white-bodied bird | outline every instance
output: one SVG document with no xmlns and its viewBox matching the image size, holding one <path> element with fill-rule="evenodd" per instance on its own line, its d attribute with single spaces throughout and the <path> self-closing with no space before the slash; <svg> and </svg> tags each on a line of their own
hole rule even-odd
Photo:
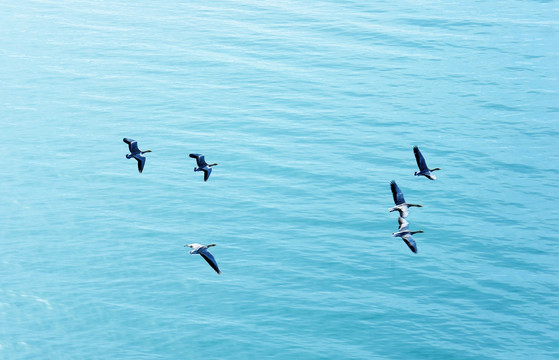
<svg viewBox="0 0 559 360">
<path fill-rule="evenodd" d="M 403 217 L 398 217 L 399 227 L 398 231 L 392 234 L 393 237 L 401 237 L 402 239 L 410 249 L 412 252 L 417 253 L 417 248 L 415 240 L 412 237 L 413 234 L 419 233 L 423 233 L 423 231 L 415 231 L 411 232 L 408 228 L 409 224 Z"/>
<path fill-rule="evenodd" d="M 399 211 L 400 217 L 404 218 L 408 216 L 409 212 L 409 207 L 422 207 L 422 205 L 416 204 L 409 204 L 405 202 L 404 196 L 402 192 L 394 180 L 392 180 L 390 184 L 394 200 L 396 206 L 389 209 L 390 212 Z"/>
<path fill-rule="evenodd" d="M 431 173 L 435 171 L 442 170 L 439 168 L 429 169 L 424 158 L 419 149 L 416 145 L 413 149 L 414 152 L 418 167 L 419 167 L 419 171 L 415 172 L 414 175 L 417 176 L 424 176 L 431 180 L 436 180 L 436 176 Z"/>
<path fill-rule="evenodd" d="M 208 264 L 219 274 L 220 274 L 220 270 L 219 269 L 216 261 L 212 254 L 207 250 L 210 247 L 216 246 L 216 244 L 203 245 L 196 243 L 192 243 L 194 244 L 188 244 L 184 246 L 187 247 L 194 249 L 190 251 L 190 254 L 197 254 L 201 255 Z"/>
</svg>

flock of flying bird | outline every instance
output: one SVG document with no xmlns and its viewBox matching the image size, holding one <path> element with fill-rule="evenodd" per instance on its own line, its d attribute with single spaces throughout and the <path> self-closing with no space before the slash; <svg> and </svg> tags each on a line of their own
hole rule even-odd
<svg viewBox="0 0 559 360">
<path fill-rule="evenodd" d="M 394 201 L 396 206 L 389 209 L 390 212 L 399 211 L 399 216 L 398 220 L 399 226 L 398 231 L 392 234 L 393 237 L 400 237 L 406 244 L 412 252 L 417 253 L 417 245 L 412 235 L 418 233 L 423 233 L 423 231 L 409 231 L 409 223 L 404 219 L 408 216 L 410 207 L 422 207 L 422 205 L 406 203 L 404 196 L 402 192 L 394 180 L 390 183 Z M 207 249 L 217 245 L 215 244 L 203 245 L 196 243 L 184 245 L 191 248 L 190 254 L 198 254 L 219 274 L 221 273 L 214 257 Z M 145 165 L 146 159 L 143 154 L 151 152 L 151 150 L 142 151 L 138 148 L 138 144 L 134 139 L 124 138 L 123 141 L 128 144 L 130 153 L 126 155 L 127 159 L 133 158 L 137 160 L 139 173 L 142 173 Z M 431 180 L 435 180 L 436 176 L 432 173 L 440 168 L 429 169 L 423 156 L 416 145 L 413 149 L 419 170 L 413 174 L 416 176 L 424 176 Z M 188 155 L 196 160 L 197 165 L 194 169 L 194 173 L 200 171 L 204 172 L 204 181 L 208 180 L 212 171 L 212 167 L 218 165 L 217 163 L 209 164 L 205 161 L 205 156 L 201 154 L 193 154 Z"/>
<path fill-rule="evenodd" d="M 404 219 L 408 216 L 410 207 L 422 207 L 422 205 L 406 203 L 404 196 L 402 192 L 394 180 L 392 180 L 390 184 L 394 200 L 396 206 L 389 209 L 390 212 L 397 211 L 399 212 L 399 216 L 398 220 L 399 226 L 398 231 L 392 234 L 393 237 L 401 237 L 412 252 L 417 253 L 417 246 L 415 241 L 411 235 L 418 233 L 423 233 L 423 231 L 409 231 L 409 223 Z M 423 156 L 417 146 L 414 146 L 413 150 L 419 169 L 420 170 L 414 173 L 415 176 L 424 176 L 431 180 L 436 180 L 436 176 L 432 172 L 440 170 L 440 168 L 429 169 Z"/>
<path fill-rule="evenodd" d="M 123 141 L 128 144 L 130 153 L 126 155 L 126 159 L 134 158 L 138 164 L 138 171 L 142 173 L 145 165 L 146 159 L 143 155 L 144 154 L 152 151 L 151 150 L 141 151 L 138 147 L 137 141 L 129 138 L 124 138 Z M 202 256 L 215 271 L 219 274 L 221 273 L 215 259 L 211 253 L 207 250 L 209 247 L 216 246 L 216 244 L 204 245 L 194 243 L 185 245 L 193 249 L 189 254 L 198 254 Z M 200 171 L 204 172 L 204 181 L 207 181 L 212 171 L 212 167 L 218 165 L 217 163 L 209 164 L 205 161 L 205 156 L 201 154 L 189 154 L 190 157 L 196 159 L 197 166 L 194 168 L 194 172 Z"/>
</svg>

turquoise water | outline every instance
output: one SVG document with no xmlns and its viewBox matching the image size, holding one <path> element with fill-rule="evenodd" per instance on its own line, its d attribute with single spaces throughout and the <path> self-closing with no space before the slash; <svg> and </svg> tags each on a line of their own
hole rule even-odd
<svg viewBox="0 0 559 360">
<path fill-rule="evenodd" d="M 434 2 L 422 1 L 211 1 L 86 1 L 21 0 L 0 2 L 0 176 L 0 359 L 556 359 L 559 352 L 559 250 L 554 229 L 559 217 L 558 1 L 513 1 Z M 408 202 L 425 206 L 410 209 L 410 229 L 426 231 L 415 236 L 420 253 L 413 255 L 401 240 L 390 236 L 398 228 L 389 183 L 396 179 Z M 143 174 L 138 174 L 134 160 L 127 160 L 123 136 L 137 139 L 141 149 L 151 149 Z M 416 177 L 412 146 L 418 144 L 431 167 L 442 167 L 435 182 Z M 184 243 L 218 244 L 212 251 L 223 273 L 218 276 L 198 255 L 190 256 Z M 204 153 L 208 161 L 219 163 L 206 184 L 196 172 L 189 152 Z"/>
</svg>

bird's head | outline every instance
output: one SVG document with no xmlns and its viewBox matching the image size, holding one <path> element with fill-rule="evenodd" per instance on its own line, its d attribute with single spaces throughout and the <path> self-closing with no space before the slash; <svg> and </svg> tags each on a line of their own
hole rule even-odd
<svg viewBox="0 0 559 360">
<path fill-rule="evenodd" d="M 145 151 L 140 152 L 143 153 L 141 154 L 152 152 L 151 150 L 147 150 Z"/>
<path fill-rule="evenodd" d="M 211 167 L 219 165 L 217 164 L 219 163 L 214 163 L 209 165 L 207 165 Z"/>
<path fill-rule="evenodd" d="M 215 244 L 211 244 L 207 245 L 207 247 L 213 247 L 217 245 Z"/>
</svg>

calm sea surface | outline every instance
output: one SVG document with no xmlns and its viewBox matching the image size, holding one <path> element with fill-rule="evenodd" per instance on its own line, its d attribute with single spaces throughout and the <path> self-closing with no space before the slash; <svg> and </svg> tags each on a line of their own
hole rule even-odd
<svg viewBox="0 0 559 360">
<path fill-rule="evenodd" d="M 555 1 L 213 1 L 4 0 L 0 7 L 0 359 L 557 359 L 559 355 L 559 143 L 559 3 Z M 413 255 L 401 240 L 390 236 L 398 227 L 389 182 L 396 179 L 408 202 L 424 205 L 410 210 L 410 229 L 426 231 L 415 236 L 419 252 Z M 199 255 L 191 256 L 183 245 L 194 242 L 218 244 L 211 249 L 223 273 L 218 276 Z M 135 160 L 127 160 L 123 136 L 138 140 L 141 149 L 150 149 L 143 175 L 138 173 Z M 417 169 L 411 148 L 418 144 L 431 167 L 440 167 L 436 181 L 412 176 Z M 208 161 L 220 163 L 205 184 L 188 153 L 204 153 Z"/>
</svg>

